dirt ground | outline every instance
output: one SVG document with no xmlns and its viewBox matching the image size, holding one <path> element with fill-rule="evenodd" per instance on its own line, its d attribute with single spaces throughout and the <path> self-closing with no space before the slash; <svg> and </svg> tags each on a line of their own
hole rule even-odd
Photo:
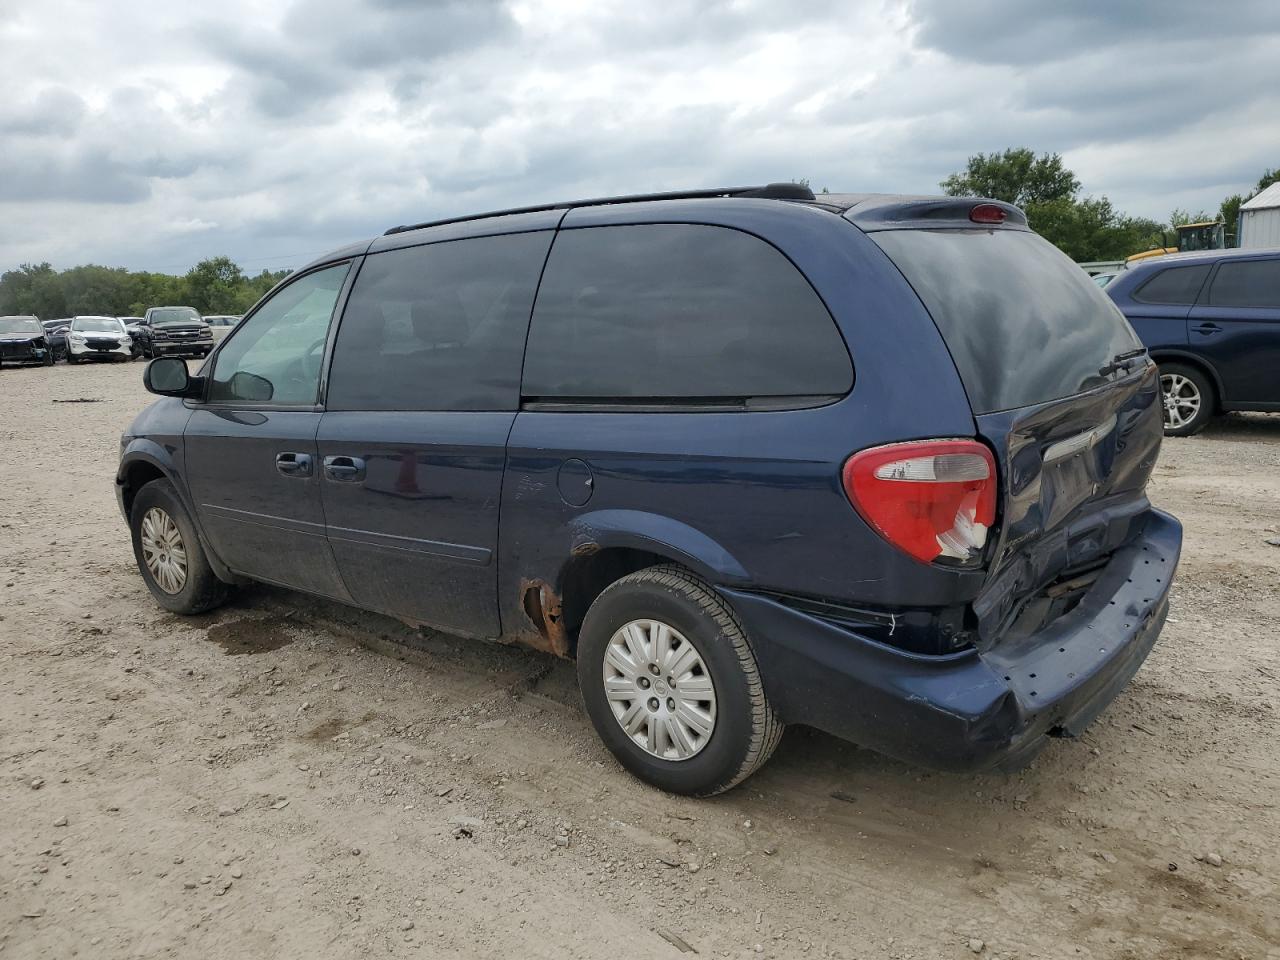
<svg viewBox="0 0 1280 960">
<path fill-rule="evenodd" d="M 1168 627 L 1145 668 L 1082 740 L 1057 742 L 1018 776 L 953 776 L 914 769 L 804 729 L 790 729 L 771 763 L 744 786 L 712 802 L 670 797 L 628 778 L 597 741 L 579 707 L 570 665 L 518 649 L 412 632 L 392 621 L 284 591 L 248 588 L 217 613 L 186 620 L 158 609 L 139 578 L 112 488 L 120 432 L 147 401 L 139 365 L 2 370 L 0 378 L 0 957 L 432 957 L 571 958 L 782 957 L 895 958 L 1280 958 L 1280 548 L 1266 542 L 1280 537 L 1280 416 L 1231 416 L 1195 439 L 1166 441 L 1151 498 L 1183 519 L 1187 536 Z"/>
</svg>

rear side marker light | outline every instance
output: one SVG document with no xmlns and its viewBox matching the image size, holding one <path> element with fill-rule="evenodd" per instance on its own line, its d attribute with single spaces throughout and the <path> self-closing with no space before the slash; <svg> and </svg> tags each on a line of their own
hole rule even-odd
<svg viewBox="0 0 1280 960">
<path fill-rule="evenodd" d="M 932 562 L 942 558 L 964 562 L 979 561 L 995 516 L 997 480 L 994 457 L 987 447 L 973 440 L 929 440 L 887 445 L 864 450 L 851 456 L 843 466 L 842 479 L 846 494 L 863 519 L 889 542 L 921 562 Z"/>
<path fill-rule="evenodd" d="M 970 211 L 969 218 L 972 222 L 984 224 L 998 224 L 1003 223 L 1007 216 L 1007 211 L 998 205 L 989 203 L 976 204 Z"/>
</svg>

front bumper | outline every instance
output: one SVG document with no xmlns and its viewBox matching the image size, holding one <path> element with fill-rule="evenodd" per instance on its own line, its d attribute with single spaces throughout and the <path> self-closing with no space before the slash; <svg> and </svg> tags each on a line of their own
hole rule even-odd
<svg viewBox="0 0 1280 960">
<path fill-rule="evenodd" d="M 7 342 L 0 342 L 0 362 L 7 363 L 44 363 L 46 356 L 51 350 L 49 346 L 39 347 L 28 341 L 11 341 Z"/>
<path fill-rule="evenodd" d="M 127 358 L 132 358 L 132 351 L 130 346 L 122 345 L 113 348 L 103 349 L 93 347 L 86 344 L 78 344 L 68 341 L 68 354 L 78 360 L 98 358 L 106 359 Z"/>
<path fill-rule="evenodd" d="M 948 770 L 1014 769 L 1030 761 L 1052 735 L 1077 736 L 1107 707 L 1140 667 L 1157 640 L 1167 615 L 1170 584 L 1180 555 L 1182 528 L 1171 515 L 1152 509 L 1137 541 L 1117 551 L 1076 607 L 1035 634 L 979 652 L 973 649 L 946 656 L 919 655 L 899 650 L 758 595 L 723 589 L 746 626 L 759 660 L 766 692 L 783 720 L 812 726 L 905 761 Z"/>
<path fill-rule="evenodd" d="M 206 356 L 213 348 L 213 340 L 188 341 L 152 341 L 152 352 L 154 356 L 178 356 L 201 357 Z"/>
</svg>

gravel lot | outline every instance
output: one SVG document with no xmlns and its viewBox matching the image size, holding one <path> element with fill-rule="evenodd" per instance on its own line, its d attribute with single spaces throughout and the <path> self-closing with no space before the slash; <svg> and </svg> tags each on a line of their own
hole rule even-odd
<svg viewBox="0 0 1280 960">
<path fill-rule="evenodd" d="M 1137 680 L 1080 741 L 1059 741 L 1018 776 L 957 777 L 910 768 L 803 729 L 790 730 L 770 765 L 743 787 L 711 802 L 669 797 L 629 779 L 597 742 L 578 706 L 570 665 L 516 649 L 415 632 L 379 617 L 274 589 L 243 590 L 227 608 L 193 620 L 166 614 L 153 603 L 136 570 L 112 488 L 120 432 L 147 401 L 139 365 L 58 367 L 2 370 L 0 378 L 0 851 L 0 957 L 628 957 L 710 957 L 1009 958 L 1280 957 L 1280 548 L 1266 542 L 1280 537 L 1280 416 L 1232 416 L 1195 439 L 1166 441 L 1151 497 L 1186 523 L 1186 543 L 1168 628 Z"/>
</svg>

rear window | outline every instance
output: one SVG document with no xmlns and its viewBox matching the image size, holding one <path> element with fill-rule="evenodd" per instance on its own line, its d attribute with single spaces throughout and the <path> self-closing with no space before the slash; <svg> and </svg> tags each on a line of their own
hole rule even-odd
<svg viewBox="0 0 1280 960">
<path fill-rule="evenodd" d="M 1205 279 L 1211 267 L 1211 263 L 1192 266 L 1171 268 L 1160 271 L 1138 288 L 1132 295 L 1134 300 L 1145 303 L 1176 305 L 1190 305 L 1194 304 Z"/>
<path fill-rule="evenodd" d="M 556 236 L 537 298 L 524 369 L 523 394 L 538 398 L 664 402 L 842 395 L 850 389 L 853 375 L 849 354 L 829 312 L 805 277 L 774 247 L 755 236 L 722 227 L 686 224 L 646 224 L 564 230 Z"/>
<path fill-rule="evenodd" d="M 1226 261 L 1221 263 L 1210 289 L 1208 303 L 1213 306 L 1254 307 L 1280 307 L 1280 260 L 1251 260 L 1247 261 Z"/>
<path fill-rule="evenodd" d="M 899 267 L 925 304 L 948 345 L 975 414 L 1018 408 L 1076 394 L 1101 384 L 1108 375 L 1103 369 L 1118 355 L 1142 348 L 1139 339 L 1106 294 L 1072 261 L 1037 234 L 1020 230 L 896 230 L 869 234 Z"/>
</svg>

